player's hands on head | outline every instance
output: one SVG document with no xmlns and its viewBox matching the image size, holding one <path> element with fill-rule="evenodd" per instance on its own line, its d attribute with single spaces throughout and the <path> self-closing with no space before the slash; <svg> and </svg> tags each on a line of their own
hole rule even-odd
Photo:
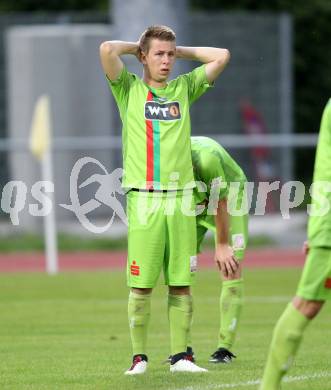
<svg viewBox="0 0 331 390">
<path fill-rule="evenodd" d="M 309 251 L 310 247 L 309 249 L 309 243 L 308 241 L 304 241 L 302 248 L 302 251 L 304 255 L 308 255 Z"/>
<path fill-rule="evenodd" d="M 137 46 L 137 50 L 135 55 L 137 58 L 140 63 L 141 61 L 141 56 L 142 50 L 141 52 L 140 40 L 139 40 L 136 42 Z"/>
<path fill-rule="evenodd" d="M 215 254 L 215 261 L 219 269 L 224 277 L 227 278 L 233 276 L 236 272 L 239 266 L 239 262 L 235 259 L 234 253 L 232 247 L 226 244 L 217 244 Z"/>
</svg>

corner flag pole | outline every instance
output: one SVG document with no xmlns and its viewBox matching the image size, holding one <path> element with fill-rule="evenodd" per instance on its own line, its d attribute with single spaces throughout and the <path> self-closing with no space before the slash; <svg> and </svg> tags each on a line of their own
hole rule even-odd
<svg viewBox="0 0 331 390">
<path fill-rule="evenodd" d="M 33 154 L 41 164 L 42 181 L 48 181 L 53 183 L 53 169 L 51 149 L 51 131 L 50 99 L 48 95 L 41 95 L 36 103 L 31 124 L 30 141 L 30 149 Z M 57 241 L 56 227 L 54 205 L 54 195 L 52 191 L 49 195 L 51 201 L 52 207 L 51 211 L 44 218 L 44 230 L 46 265 L 46 270 L 48 274 L 56 274 L 58 271 L 58 264 Z"/>
</svg>

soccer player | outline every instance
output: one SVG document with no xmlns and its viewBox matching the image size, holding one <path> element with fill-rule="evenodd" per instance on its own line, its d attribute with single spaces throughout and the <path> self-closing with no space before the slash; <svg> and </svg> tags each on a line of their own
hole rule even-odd
<svg viewBox="0 0 331 390">
<path fill-rule="evenodd" d="M 223 280 L 220 298 L 220 328 L 218 338 L 217 350 L 211 355 L 210 362 L 217 363 L 230 363 L 235 356 L 231 351 L 233 345 L 242 308 L 243 296 L 242 262 L 247 244 L 248 236 L 248 214 L 245 189 L 246 177 L 241 168 L 220 144 L 208 137 L 191 137 L 191 144 L 193 165 L 195 180 L 204 184 L 199 193 L 199 188 L 195 188 L 196 202 L 206 206 L 202 214 L 197 216 L 197 253 L 200 253 L 200 246 L 208 229 L 212 230 L 215 234 L 215 260 L 222 276 Z M 193 353 L 191 346 L 191 339 L 189 336 L 188 353 Z M 213 186 L 216 191 L 213 196 Z M 232 184 L 234 189 L 230 189 Z"/>
<path fill-rule="evenodd" d="M 330 207 L 331 195 L 330 191 L 331 171 L 331 98 L 325 108 L 322 118 L 315 162 L 313 183 L 317 192 L 318 183 L 326 185 L 323 195 L 328 202 L 328 210 L 324 213 L 318 211 L 321 207 L 321 200 L 313 190 L 312 201 L 312 212 L 309 218 L 308 227 L 308 245 L 304 246 L 307 258 L 295 297 L 288 305 L 276 324 L 260 388 L 262 390 L 275 390 L 280 388 L 281 379 L 290 368 L 302 339 L 304 331 L 313 318 L 319 313 L 325 301 L 331 299 L 331 214 Z"/>
<path fill-rule="evenodd" d="M 123 187 L 129 190 L 127 195 L 128 231 L 128 254 L 127 271 L 128 285 L 131 289 L 129 294 L 128 313 L 133 351 L 133 364 L 125 373 L 131 375 L 144 373 L 148 362 L 146 349 L 147 331 L 150 314 L 151 293 L 163 268 L 166 283 L 169 287 L 168 310 L 172 359 L 170 367 L 171 372 L 181 371 L 196 372 L 206 371 L 187 359 L 186 349 L 188 332 L 192 315 L 192 299 L 190 293 L 190 287 L 196 248 L 195 216 L 183 215 L 181 208 L 182 203 L 192 198 L 185 189 L 192 189 L 195 185 L 193 174 L 190 144 L 190 120 L 189 109 L 191 104 L 207 91 L 229 61 L 229 52 L 225 49 L 206 47 L 186 47 L 176 46 L 175 34 L 168 26 L 150 26 L 141 36 L 138 42 L 108 41 L 101 44 L 100 49 L 101 61 L 110 87 L 118 106 L 123 125 L 123 150 L 124 170 Z M 191 72 L 168 82 L 176 57 L 203 63 Z M 143 65 L 143 78 L 128 72 L 121 59 L 124 54 L 134 55 Z M 172 213 L 166 213 L 167 203 L 172 195 L 175 206 Z M 145 213 L 145 220 L 141 220 L 142 209 L 141 205 L 154 212 Z M 156 200 L 158 207 L 153 207 Z"/>
</svg>

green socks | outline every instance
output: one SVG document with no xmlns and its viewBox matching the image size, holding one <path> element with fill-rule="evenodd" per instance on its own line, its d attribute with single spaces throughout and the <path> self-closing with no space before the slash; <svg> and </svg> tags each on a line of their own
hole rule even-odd
<svg viewBox="0 0 331 390">
<path fill-rule="evenodd" d="M 151 294 L 141 295 L 142 294 L 137 294 L 131 291 L 129 295 L 128 306 L 128 313 L 130 332 L 132 344 L 133 351 L 133 355 L 142 354 L 146 354 L 147 331 L 150 315 L 150 310 Z"/>
<path fill-rule="evenodd" d="M 218 343 L 218 348 L 225 348 L 229 350 L 231 349 L 236 335 L 237 325 L 238 325 L 242 309 L 243 301 L 243 279 L 237 279 L 235 280 L 224 281 L 222 286 L 222 290 L 220 298 L 220 327 Z"/>
<path fill-rule="evenodd" d="M 237 280 L 224 281 L 222 285 L 222 290 L 220 298 L 220 327 L 218 343 L 218 348 L 225 348 L 229 350 L 231 349 L 234 342 L 238 323 L 240 318 L 243 302 L 243 279 L 235 279 Z M 191 327 L 189 327 L 189 331 L 187 339 L 187 346 L 192 346 L 191 333 Z"/>
<path fill-rule="evenodd" d="M 171 349 L 171 354 L 174 355 L 181 352 L 185 352 L 187 347 L 187 339 L 190 326 L 192 319 L 192 297 L 189 295 L 172 295 L 168 294 L 168 312 L 170 327 Z M 133 350 L 133 355 L 142 354 L 146 354 L 147 331 L 150 315 L 151 294 L 145 295 L 137 294 L 131 291 L 129 295 L 128 308 L 128 312 L 130 331 Z"/>
<path fill-rule="evenodd" d="M 176 295 L 168 294 L 168 314 L 170 327 L 171 355 L 175 355 L 182 352 L 186 352 L 189 331 L 192 319 L 193 308 L 192 297 L 191 295 Z"/>
<path fill-rule="evenodd" d="M 269 353 L 261 385 L 260 390 L 278 390 L 283 376 L 291 366 L 301 341 L 303 333 L 310 320 L 295 308 L 291 302 L 287 307 L 278 321 L 275 327 L 269 351 Z"/>
</svg>

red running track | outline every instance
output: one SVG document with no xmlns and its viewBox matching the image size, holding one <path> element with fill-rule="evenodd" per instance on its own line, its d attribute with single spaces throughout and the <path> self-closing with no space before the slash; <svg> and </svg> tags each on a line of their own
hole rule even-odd
<svg viewBox="0 0 331 390">
<path fill-rule="evenodd" d="M 126 264 L 126 252 L 79 252 L 75 253 L 61 253 L 59 256 L 59 265 L 60 271 L 85 271 L 111 269 L 123 269 Z M 304 256 L 300 249 L 276 249 L 271 248 L 267 249 L 248 250 L 244 259 L 245 268 L 291 267 L 302 267 L 304 263 Z M 45 262 L 44 255 L 40 253 L 17 253 L 13 254 L 0 254 L 0 272 L 41 272 L 45 271 Z M 202 253 L 199 257 L 199 267 L 205 268 L 214 266 L 213 257 L 213 251 Z"/>
</svg>

